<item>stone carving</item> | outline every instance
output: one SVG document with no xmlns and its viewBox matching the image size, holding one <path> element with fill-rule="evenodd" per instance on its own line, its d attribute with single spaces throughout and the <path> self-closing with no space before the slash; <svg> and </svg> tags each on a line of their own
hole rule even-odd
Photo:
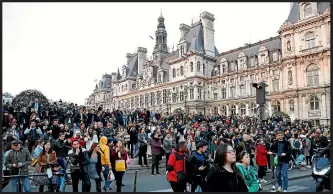
<svg viewBox="0 0 333 194">
<path fill-rule="evenodd" d="M 290 69 L 288 72 L 288 84 L 291 85 L 293 84 L 293 77 L 292 72 Z"/>
<path fill-rule="evenodd" d="M 289 39 L 287 42 L 287 51 L 291 51 L 291 43 Z"/>
</svg>

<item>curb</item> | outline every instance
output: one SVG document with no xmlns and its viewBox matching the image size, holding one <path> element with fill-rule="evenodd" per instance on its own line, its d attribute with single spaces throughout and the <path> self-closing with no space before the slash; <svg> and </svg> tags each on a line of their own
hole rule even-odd
<svg viewBox="0 0 333 194">
<path fill-rule="evenodd" d="M 296 176 L 294 177 L 288 178 L 288 181 L 291 180 L 289 181 L 296 180 L 304 178 L 311 177 L 311 174 L 307 174 L 307 175 Z M 270 185 L 275 181 L 272 180 L 270 181 L 266 182 L 268 183 L 262 184 L 262 186 L 266 186 Z"/>
</svg>

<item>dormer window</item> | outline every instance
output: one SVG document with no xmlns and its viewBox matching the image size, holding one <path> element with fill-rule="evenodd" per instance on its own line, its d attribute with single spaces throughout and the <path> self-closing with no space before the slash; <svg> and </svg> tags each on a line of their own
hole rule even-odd
<svg viewBox="0 0 333 194">
<path fill-rule="evenodd" d="M 158 74 L 158 83 L 161 83 L 162 79 L 161 78 L 161 74 Z"/>
<path fill-rule="evenodd" d="M 205 76 L 205 64 L 202 65 L 203 73 Z"/>
<path fill-rule="evenodd" d="M 310 4 L 306 4 L 304 7 L 304 18 L 307 18 L 311 16 L 313 12 L 312 7 L 312 5 Z"/>
<path fill-rule="evenodd" d="M 180 68 L 180 75 L 183 76 L 184 74 L 184 70 L 182 65 Z"/>
<path fill-rule="evenodd" d="M 181 56 L 184 55 L 184 46 L 181 46 L 180 51 L 181 53 L 180 54 Z"/>
<path fill-rule="evenodd" d="M 177 77 L 176 76 L 176 69 L 174 67 L 172 71 L 173 78 Z"/>
<path fill-rule="evenodd" d="M 226 65 L 222 65 L 222 72 L 223 74 L 226 73 Z"/>
<path fill-rule="evenodd" d="M 273 62 L 279 61 L 278 60 L 278 52 L 274 52 L 273 55 Z"/>
<path fill-rule="evenodd" d="M 193 65 L 193 62 L 190 62 L 190 70 L 192 73 L 194 69 Z"/>
<path fill-rule="evenodd" d="M 307 33 L 305 36 L 306 48 L 309 49 L 314 48 L 315 46 L 315 36 L 314 32 L 309 32 L 311 33 Z"/>
<path fill-rule="evenodd" d="M 200 67 L 200 62 L 198 60 L 197 65 L 197 71 L 201 72 L 200 71 L 201 68 Z"/>
</svg>

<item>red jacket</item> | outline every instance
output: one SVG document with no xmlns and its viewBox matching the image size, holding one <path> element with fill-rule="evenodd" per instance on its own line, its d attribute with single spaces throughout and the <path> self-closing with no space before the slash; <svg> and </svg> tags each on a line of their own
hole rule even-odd
<svg viewBox="0 0 333 194">
<path fill-rule="evenodd" d="M 266 166 L 268 164 L 267 157 L 267 153 L 266 146 L 264 145 L 259 144 L 257 147 L 256 152 L 256 164 L 259 166 Z"/>
<path fill-rule="evenodd" d="M 173 152 L 171 153 L 167 162 L 167 170 L 168 168 L 167 180 L 170 182 L 176 182 L 178 181 L 177 176 L 177 172 L 182 172 L 182 171 L 186 172 L 185 161 L 185 154 L 180 152 L 178 152 L 173 150 Z"/>
<path fill-rule="evenodd" d="M 84 147 L 86 142 L 82 139 L 74 137 L 73 135 L 70 139 L 71 144 L 74 140 L 78 140 L 79 143 L 81 148 Z"/>
</svg>

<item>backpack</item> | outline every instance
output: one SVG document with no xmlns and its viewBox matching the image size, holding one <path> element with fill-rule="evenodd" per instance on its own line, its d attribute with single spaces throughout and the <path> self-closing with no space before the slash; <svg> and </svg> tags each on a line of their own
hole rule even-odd
<svg viewBox="0 0 333 194">
<path fill-rule="evenodd" d="M 301 147 L 301 141 L 300 140 L 296 140 L 295 139 L 294 144 L 295 149 L 300 149 Z"/>
</svg>

